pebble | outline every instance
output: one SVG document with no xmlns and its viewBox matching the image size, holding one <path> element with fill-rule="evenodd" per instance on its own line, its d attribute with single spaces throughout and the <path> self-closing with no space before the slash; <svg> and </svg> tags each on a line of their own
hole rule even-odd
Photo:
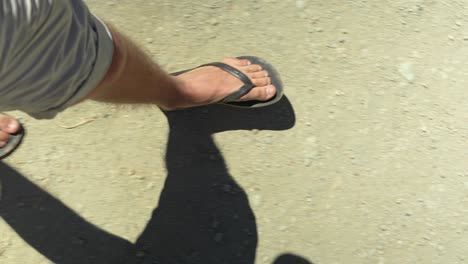
<svg viewBox="0 0 468 264">
<path fill-rule="evenodd" d="M 296 0 L 296 7 L 299 9 L 304 9 L 305 5 L 305 0 Z"/>
<path fill-rule="evenodd" d="M 259 207 L 261 205 L 262 201 L 262 196 L 259 194 L 255 194 L 252 198 L 252 205 L 255 207 Z"/>
<path fill-rule="evenodd" d="M 214 236 L 214 241 L 218 243 L 222 242 L 224 235 L 223 233 L 216 233 L 215 238 Z"/>
<path fill-rule="evenodd" d="M 338 90 L 335 91 L 335 96 L 343 96 L 346 94 L 342 91 Z"/>
<path fill-rule="evenodd" d="M 227 184 L 224 184 L 222 188 L 224 192 L 229 193 L 231 193 L 233 189 L 231 185 Z"/>
<path fill-rule="evenodd" d="M 219 21 L 215 20 L 217 19 L 212 19 L 210 22 L 212 26 L 216 26 L 219 25 Z"/>
<path fill-rule="evenodd" d="M 415 80 L 415 75 L 412 68 L 412 64 L 408 62 L 405 62 L 400 65 L 398 69 L 399 72 L 407 81 L 412 82 Z"/>
</svg>

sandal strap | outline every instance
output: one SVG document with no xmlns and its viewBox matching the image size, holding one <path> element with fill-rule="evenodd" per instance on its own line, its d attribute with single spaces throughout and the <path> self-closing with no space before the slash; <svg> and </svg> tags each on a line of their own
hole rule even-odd
<svg viewBox="0 0 468 264">
<path fill-rule="evenodd" d="M 227 64 L 220 62 L 214 62 L 212 63 L 204 64 L 198 67 L 213 66 L 219 68 L 229 73 L 234 76 L 240 80 L 244 83 L 244 85 L 236 91 L 232 93 L 220 101 L 224 103 L 231 102 L 233 102 L 239 99 L 243 96 L 250 92 L 255 86 L 247 75 L 235 68 Z"/>
</svg>

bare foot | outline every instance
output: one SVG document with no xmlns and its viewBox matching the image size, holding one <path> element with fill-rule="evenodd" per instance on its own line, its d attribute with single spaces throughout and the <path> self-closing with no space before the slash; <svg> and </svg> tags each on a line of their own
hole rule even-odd
<svg viewBox="0 0 468 264">
<path fill-rule="evenodd" d="M 19 122 L 15 119 L 7 115 L 1 114 L 0 115 L 0 147 L 2 147 L 6 145 L 9 140 L 10 136 L 10 135 L 14 134 L 19 131 L 20 127 L 20 126 Z"/>
<path fill-rule="evenodd" d="M 184 96 L 188 101 L 182 103 L 181 108 L 203 105 L 219 102 L 233 92 L 234 92 L 244 85 L 243 82 L 231 74 L 223 70 L 213 66 L 204 66 L 206 67 L 197 68 L 185 73 L 175 76 L 182 84 Z M 242 60 L 235 58 L 227 58 L 221 61 L 241 71 L 248 76 L 256 87 L 252 89 L 249 93 L 243 96 L 240 101 L 256 100 L 261 101 L 266 101 L 273 97 L 276 93 L 276 89 L 271 83 L 268 72 L 262 69 L 260 65 L 252 64 L 247 60 Z"/>
</svg>

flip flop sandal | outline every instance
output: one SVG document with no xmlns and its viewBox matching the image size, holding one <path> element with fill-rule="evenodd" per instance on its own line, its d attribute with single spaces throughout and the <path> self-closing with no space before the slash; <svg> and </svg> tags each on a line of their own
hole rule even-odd
<svg viewBox="0 0 468 264">
<path fill-rule="evenodd" d="M 20 128 L 18 132 L 16 133 L 11 135 L 9 140 L 5 146 L 1 147 L 0 148 L 0 159 L 3 159 L 7 157 L 13 153 L 20 145 L 25 134 L 25 130 L 21 124 L 20 123 Z"/>
<path fill-rule="evenodd" d="M 264 70 L 268 72 L 271 82 L 276 87 L 276 93 L 274 97 L 266 101 L 251 100 L 249 101 L 237 101 L 243 96 L 250 92 L 254 88 L 256 87 L 251 81 L 247 75 L 231 66 L 221 62 L 215 62 L 201 65 L 195 68 L 207 66 L 215 66 L 231 74 L 242 81 L 244 85 L 236 91 L 232 93 L 220 101 L 219 103 L 231 106 L 245 108 L 256 108 L 271 105 L 279 101 L 283 95 L 283 86 L 279 74 L 273 66 L 264 60 L 260 58 L 252 56 L 241 56 L 236 59 L 247 59 L 253 64 L 260 65 Z M 195 69 L 196 68 L 185 70 L 173 73 L 170 74 L 176 76 Z"/>
</svg>

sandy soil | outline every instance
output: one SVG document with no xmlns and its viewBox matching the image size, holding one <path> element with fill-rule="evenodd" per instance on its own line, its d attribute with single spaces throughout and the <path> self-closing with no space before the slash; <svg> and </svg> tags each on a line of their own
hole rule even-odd
<svg viewBox="0 0 468 264">
<path fill-rule="evenodd" d="M 168 71 L 180 70 L 229 56 L 254 55 L 267 59 L 281 71 L 287 97 L 278 106 L 252 111 L 241 111 L 214 106 L 173 113 L 166 116 L 154 107 L 125 107 L 88 103 L 71 108 L 54 120 L 38 121 L 19 113 L 12 113 L 26 124 L 28 134 L 21 148 L 0 165 L 3 194 L 0 204 L 0 264 L 78 263 L 171 263 L 378 264 L 468 263 L 468 125 L 468 13 L 466 1 L 398 0 L 394 1 L 220 0 L 193 1 L 89 0 L 91 9 L 136 39 Z"/>
</svg>

